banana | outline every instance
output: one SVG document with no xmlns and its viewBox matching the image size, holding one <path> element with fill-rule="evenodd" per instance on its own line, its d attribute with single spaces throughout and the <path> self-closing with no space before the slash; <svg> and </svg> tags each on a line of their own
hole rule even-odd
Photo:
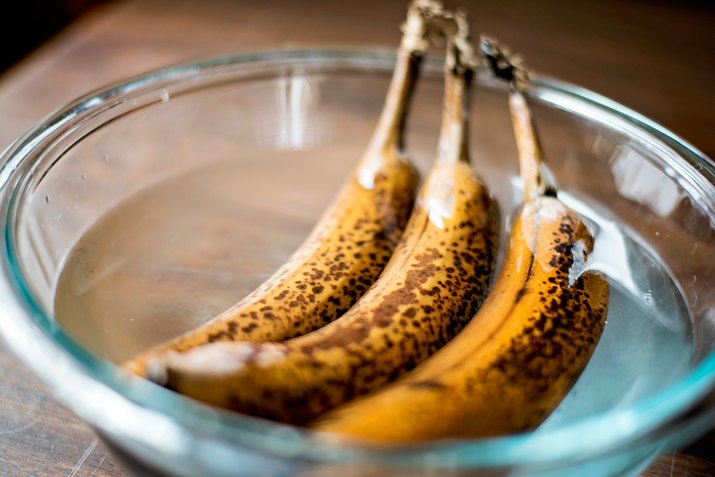
<svg viewBox="0 0 715 477">
<path fill-rule="evenodd" d="M 413 368 L 441 347 L 458 332 L 481 304 L 491 280 L 498 244 L 498 213 L 495 201 L 474 172 L 469 162 L 467 135 L 468 92 L 473 74 L 473 65 L 468 52 L 459 49 L 455 38 L 448 53 L 445 86 L 445 103 L 437 159 L 425 182 L 401 241 L 379 279 L 344 316 L 314 332 L 282 343 L 214 343 L 183 353 L 172 353 L 152 363 L 151 378 L 171 389 L 205 402 L 249 414 L 297 424 L 305 423 L 326 410 L 394 379 Z"/>
<path fill-rule="evenodd" d="M 313 429 L 376 442 L 414 442 L 432 439 L 486 437 L 528 430 L 540 424 L 560 402 L 585 367 L 604 329 L 608 306 L 608 285 L 603 276 L 583 270 L 593 246 L 593 239 L 582 219 L 557 199 L 543 180 L 541 173 L 542 155 L 526 100 L 515 80 L 516 69 L 493 41 L 483 39 L 482 46 L 497 74 L 511 80 L 510 102 L 520 158 L 525 200 L 513 224 L 504 265 L 486 301 L 474 318 L 457 337 L 406 376 L 372 394 L 332 410 L 310 425 Z"/>
<path fill-rule="evenodd" d="M 329 323 L 349 309 L 377 278 L 390 258 L 408 220 L 418 181 L 418 174 L 405 157 L 403 138 L 407 111 L 418 74 L 420 62 L 426 48 L 427 18 L 440 10 L 440 4 L 431 0 L 417 0 L 409 8 L 396 66 L 383 111 L 367 149 L 332 204 L 324 213 L 312 232 L 287 263 L 263 284 L 237 304 L 200 327 L 169 342 L 158 346 L 133 358 L 123 366 L 137 375 L 145 376 L 147 361 L 167 351 L 184 351 L 203 344 L 219 341 L 280 341 L 307 333 Z"/>
</svg>

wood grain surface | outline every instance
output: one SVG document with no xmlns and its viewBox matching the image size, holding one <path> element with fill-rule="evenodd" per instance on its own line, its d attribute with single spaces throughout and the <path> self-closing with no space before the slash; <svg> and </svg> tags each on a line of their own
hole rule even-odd
<svg viewBox="0 0 715 477">
<path fill-rule="evenodd" d="M 396 46 L 400 35 L 396 27 L 404 13 L 404 1 L 352 0 L 343 2 L 272 0 L 250 1 L 136 0 L 106 4 L 89 12 L 0 78 L 0 145 L 4 146 L 51 110 L 84 93 L 114 81 L 174 63 L 246 51 L 313 46 Z M 568 2 L 564 0 L 483 2 L 465 0 L 461 3 L 473 13 L 477 30 L 490 32 L 527 56 L 534 70 L 587 87 L 627 105 L 673 130 L 711 157 L 715 157 L 715 97 L 713 90 L 715 39 L 715 10 L 704 5 L 671 2 L 601 1 Z M 23 365 L 0 348 L 0 476 L 124 476 L 129 475 L 83 423 L 54 399 Z M 642 475 L 649 476 L 715 476 L 715 439 L 710 435 L 682 453 L 663 456 Z"/>
</svg>

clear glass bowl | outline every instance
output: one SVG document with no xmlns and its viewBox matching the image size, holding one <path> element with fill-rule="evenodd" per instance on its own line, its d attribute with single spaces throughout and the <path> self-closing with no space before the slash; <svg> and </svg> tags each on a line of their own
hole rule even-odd
<svg viewBox="0 0 715 477">
<path fill-rule="evenodd" d="M 593 266 L 610 275 L 611 308 L 605 334 L 582 378 L 556 412 L 535 432 L 491 439 L 447 441 L 380 449 L 355 445 L 300 429 L 225 412 L 195 402 L 122 372 L 115 364 L 136 351 L 188 329 L 241 298 L 282 263 L 305 236 L 368 141 L 384 98 L 394 60 L 392 53 L 375 51 L 294 51 L 239 56 L 163 70 L 90 94 L 46 118 L 5 151 L 0 174 L 3 224 L 0 329 L 9 346 L 52 388 L 58 397 L 95 428 L 134 468 L 185 476 L 392 475 L 632 475 L 661 451 L 680 445 L 706 431 L 715 420 L 715 296 L 714 291 L 715 169 L 712 162 L 679 138 L 636 113 L 591 92 L 539 77 L 530 90 L 549 166 L 564 201 L 588 218 L 597 237 Z M 500 200 L 506 240 L 509 219 L 521 196 L 516 157 L 504 88 L 480 70 L 474 101 L 472 143 L 474 166 Z M 418 168 L 425 173 L 434 155 L 442 98 L 441 63 L 428 60 L 410 118 L 408 144 Z"/>
</svg>

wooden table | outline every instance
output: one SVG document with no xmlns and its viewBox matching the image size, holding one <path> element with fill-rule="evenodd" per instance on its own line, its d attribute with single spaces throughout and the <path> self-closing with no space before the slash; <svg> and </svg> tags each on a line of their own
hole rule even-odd
<svg viewBox="0 0 715 477">
<path fill-rule="evenodd" d="M 0 78 L 0 143 L 2 147 L 49 111 L 88 91 L 116 80 L 173 63 L 251 50 L 331 45 L 395 46 L 400 35 L 395 26 L 403 15 L 404 2 L 369 0 L 340 2 L 273 0 L 249 1 L 135 0 L 107 4 L 90 12 Z M 715 157 L 715 96 L 712 91 L 714 70 L 712 55 L 715 50 L 715 10 L 702 6 L 662 2 L 530 1 L 480 2 L 463 2 L 476 18 L 476 29 L 492 33 L 526 55 L 533 69 L 600 92 L 652 118 L 689 140 L 711 157 Z M 50 397 L 46 389 L 15 359 L 0 349 L 0 476 L 124 476 L 128 475 L 82 422 Z M 682 453 L 662 457 L 643 475 L 652 476 L 715 476 L 715 438 L 711 435 Z"/>
</svg>

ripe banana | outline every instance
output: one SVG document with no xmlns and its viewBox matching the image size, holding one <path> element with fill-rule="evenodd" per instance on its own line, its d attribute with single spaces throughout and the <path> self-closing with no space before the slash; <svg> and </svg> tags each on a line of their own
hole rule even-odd
<svg viewBox="0 0 715 477">
<path fill-rule="evenodd" d="M 419 71 L 419 64 L 426 48 L 427 18 L 442 7 L 432 0 L 419 0 L 410 5 L 395 70 L 382 114 L 368 148 L 332 204 L 323 215 L 309 236 L 287 263 L 262 285 L 237 304 L 197 329 L 139 355 L 123 366 L 142 377 L 146 374 L 146 361 L 167 351 L 184 351 L 203 344 L 219 341 L 280 341 L 304 334 L 325 325 L 346 312 L 378 277 L 392 254 L 406 224 L 413 204 L 418 175 L 404 155 L 403 134 L 408 107 Z"/>
<path fill-rule="evenodd" d="M 314 429 L 382 442 L 410 442 L 451 437 L 486 437 L 531 429 L 541 423 L 560 402 L 585 367 L 602 333 L 608 308 L 608 284 L 600 275 L 583 270 L 593 246 L 593 239 L 582 219 L 550 193 L 541 176 L 541 152 L 525 97 L 515 83 L 515 69 L 494 43 L 482 42 L 493 67 L 511 66 L 508 74 L 513 86 L 510 98 L 524 184 L 525 201 L 513 225 L 505 262 L 493 289 L 475 317 L 456 338 L 406 376 L 372 394 L 328 412 L 310 426 Z"/>
<path fill-rule="evenodd" d="M 402 239 L 380 278 L 344 316 L 319 330 L 282 343 L 218 343 L 206 345 L 184 353 L 172 353 L 153 363 L 150 378 L 190 397 L 241 412 L 293 423 L 304 423 L 330 408 L 394 379 L 413 368 L 449 341 L 466 323 L 482 302 L 490 282 L 498 245 L 498 214 L 496 204 L 469 164 L 467 141 L 468 90 L 473 76 L 473 64 L 465 52 L 451 47 L 446 71 L 445 104 L 437 159 L 421 191 Z"/>
</svg>

